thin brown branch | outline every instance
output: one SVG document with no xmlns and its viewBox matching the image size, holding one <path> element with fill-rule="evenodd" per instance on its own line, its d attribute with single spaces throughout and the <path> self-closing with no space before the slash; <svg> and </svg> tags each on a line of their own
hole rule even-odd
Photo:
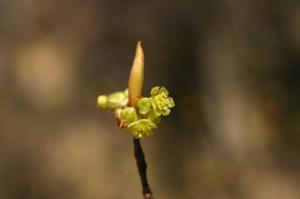
<svg viewBox="0 0 300 199">
<path fill-rule="evenodd" d="M 147 164 L 145 160 L 145 156 L 139 139 L 133 139 L 134 145 L 134 155 L 135 157 L 138 170 L 140 179 L 141 181 L 143 191 L 144 199 L 154 199 L 154 197 L 147 179 Z"/>
</svg>

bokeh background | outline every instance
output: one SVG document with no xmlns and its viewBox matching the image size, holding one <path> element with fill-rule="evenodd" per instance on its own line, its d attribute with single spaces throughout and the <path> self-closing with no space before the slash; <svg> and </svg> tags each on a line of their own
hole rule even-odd
<svg viewBox="0 0 300 199">
<path fill-rule="evenodd" d="M 70 0 L 0 0 L 0 199 L 92 199 L 141 198 L 141 189 L 133 155 L 132 137 L 119 129 L 110 113 L 96 110 L 96 96 L 125 88 L 137 41 L 142 40 L 145 53 L 145 96 L 154 85 L 164 85 L 169 89 L 177 105 L 170 117 L 166 118 L 152 136 L 142 140 L 149 167 L 149 179 L 157 199 L 192 199 L 200 198 L 221 199 L 300 199 L 300 53 L 300 1 L 294 0 L 188 0 L 144 1 L 88 0 L 84 1 Z"/>
</svg>

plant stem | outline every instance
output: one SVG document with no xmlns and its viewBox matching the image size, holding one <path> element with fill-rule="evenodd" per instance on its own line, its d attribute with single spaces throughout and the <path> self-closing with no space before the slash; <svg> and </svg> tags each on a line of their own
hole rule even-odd
<svg viewBox="0 0 300 199">
<path fill-rule="evenodd" d="M 143 191 L 144 199 L 154 199 L 153 194 L 151 190 L 150 186 L 147 179 L 147 164 L 145 160 L 145 156 L 139 139 L 135 139 L 135 138 L 133 139 L 134 145 L 134 155 L 135 157 L 138 170 L 140 179 L 141 181 Z"/>
</svg>

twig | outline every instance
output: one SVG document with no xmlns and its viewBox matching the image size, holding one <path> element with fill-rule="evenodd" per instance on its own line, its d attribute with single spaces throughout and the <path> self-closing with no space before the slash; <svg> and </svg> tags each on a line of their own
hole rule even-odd
<svg viewBox="0 0 300 199">
<path fill-rule="evenodd" d="M 147 179 L 147 164 L 145 160 L 145 156 L 139 139 L 135 139 L 135 138 L 133 139 L 134 145 L 134 155 L 135 157 L 138 170 L 140 179 L 141 181 L 143 191 L 144 199 L 154 199 L 154 197 Z"/>
</svg>

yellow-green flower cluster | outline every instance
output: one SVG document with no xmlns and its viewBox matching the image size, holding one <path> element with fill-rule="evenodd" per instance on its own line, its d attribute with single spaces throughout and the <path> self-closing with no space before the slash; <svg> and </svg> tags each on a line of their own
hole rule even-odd
<svg viewBox="0 0 300 199">
<path fill-rule="evenodd" d="M 169 115 L 171 111 L 170 108 L 175 106 L 173 99 L 169 97 L 169 93 L 165 87 L 160 87 L 156 86 L 151 91 L 151 97 L 148 98 L 144 97 L 139 100 L 136 107 L 128 107 L 124 108 L 121 112 L 121 117 L 127 126 L 128 129 L 135 138 L 140 138 L 147 135 L 152 135 L 152 129 L 157 128 L 157 124 L 161 121 L 161 116 L 165 116 Z"/>
<path fill-rule="evenodd" d="M 143 136 L 152 135 L 152 129 L 157 128 L 157 125 L 154 123 L 149 119 L 140 119 L 136 121 L 132 123 L 131 122 L 128 126 L 128 129 L 135 138 L 142 138 Z"/>
<path fill-rule="evenodd" d="M 170 109 L 175 106 L 173 99 L 169 95 L 168 91 L 165 87 L 161 87 L 155 86 L 151 91 L 151 97 L 144 97 L 138 100 L 136 106 L 132 107 L 128 106 L 128 90 L 120 92 L 115 92 L 111 94 L 107 95 L 102 95 L 98 97 L 97 104 L 100 109 L 107 109 L 113 111 L 117 110 L 121 110 L 119 116 L 121 118 L 123 127 L 126 127 L 131 134 L 136 138 L 142 138 L 143 136 L 152 135 L 152 131 L 156 128 L 160 121 L 162 116 L 166 116 L 170 114 L 171 110 Z"/>
</svg>

